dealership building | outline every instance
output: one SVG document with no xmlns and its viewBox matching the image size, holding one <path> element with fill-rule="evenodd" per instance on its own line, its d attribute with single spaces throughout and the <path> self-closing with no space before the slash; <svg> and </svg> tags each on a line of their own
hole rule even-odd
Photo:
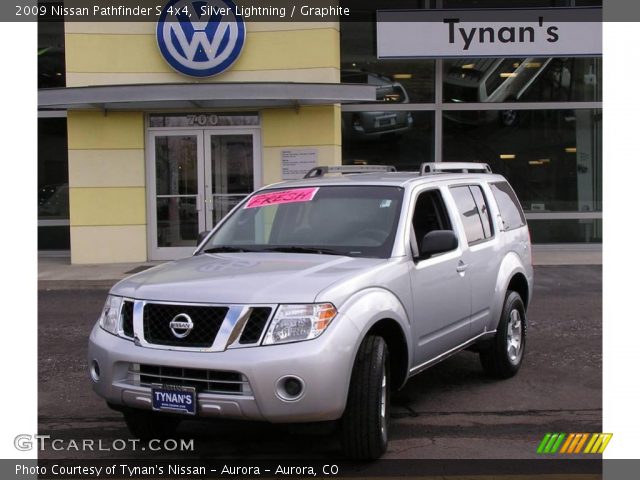
<svg viewBox="0 0 640 480">
<path fill-rule="evenodd" d="M 43 22 L 39 24 L 39 107 L 38 156 L 39 248 L 42 253 L 70 255 L 72 264 L 83 264 L 167 260 L 189 255 L 195 247 L 198 232 L 211 229 L 229 210 L 255 189 L 285 179 L 299 178 L 314 165 L 393 165 L 399 170 L 417 170 L 422 162 L 481 161 L 509 179 L 524 206 L 534 244 L 599 249 L 602 239 L 602 69 L 600 24 L 587 21 L 598 14 L 601 1 L 504 0 L 400 0 L 340 3 L 351 11 L 339 21 L 245 21 L 233 18 L 196 24 L 164 12 L 158 21 L 126 22 Z M 477 13 L 478 6 L 509 7 L 494 24 Z M 485 26 L 480 30 L 470 33 L 474 22 Z M 191 4 L 190 0 L 168 3 Z"/>
</svg>

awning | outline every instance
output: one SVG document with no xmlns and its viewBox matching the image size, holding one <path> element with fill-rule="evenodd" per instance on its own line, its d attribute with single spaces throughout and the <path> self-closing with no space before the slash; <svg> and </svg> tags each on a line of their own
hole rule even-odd
<svg viewBox="0 0 640 480">
<path fill-rule="evenodd" d="M 133 110 L 176 109 L 256 108 L 313 105 L 343 104 L 376 101 L 376 86 L 353 84 L 300 83 L 270 83 L 215 83 L 183 84 L 149 84 L 77 87 L 42 89 L 38 91 L 38 106 L 40 110 L 62 109 L 67 110 Z"/>
</svg>

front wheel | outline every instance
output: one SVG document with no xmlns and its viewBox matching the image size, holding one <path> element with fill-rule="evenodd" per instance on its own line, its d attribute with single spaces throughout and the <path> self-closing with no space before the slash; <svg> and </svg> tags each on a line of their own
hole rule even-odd
<svg viewBox="0 0 640 480">
<path fill-rule="evenodd" d="M 480 359 L 484 372 L 493 377 L 506 379 L 514 376 L 518 371 L 523 361 L 526 342 L 526 320 L 524 304 L 519 294 L 514 291 L 508 291 L 496 334 L 489 347 L 480 351 Z"/>
<path fill-rule="evenodd" d="M 390 402 L 390 382 L 388 349 L 383 337 L 371 335 L 364 339 L 358 351 L 353 369 L 346 409 L 342 419 L 342 441 L 345 454 L 352 459 L 363 460 L 370 460 L 377 459 L 386 452 L 388 441 L 388 421 Z"/>
</svg>

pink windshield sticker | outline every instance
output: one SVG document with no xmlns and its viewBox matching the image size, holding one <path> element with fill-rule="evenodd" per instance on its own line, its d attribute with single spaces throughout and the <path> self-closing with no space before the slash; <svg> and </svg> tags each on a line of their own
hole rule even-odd
<svg viewBox="0 0 640 480">
<path fill-rule="evenodd" d="M 271 192 L 256 195 L 251 198 L 243 208 L 254 208 L 272 205 L 312 201 L 318 190 L 318 186 L 314 188 L 301 188 Z"/>
</svg>

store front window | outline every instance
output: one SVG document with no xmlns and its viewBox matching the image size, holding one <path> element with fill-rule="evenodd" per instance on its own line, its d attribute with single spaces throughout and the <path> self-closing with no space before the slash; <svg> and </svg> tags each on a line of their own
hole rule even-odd
<svg viewBox="0 0 640 480">
<path fill-rule="evenodd" d="M 399 170 L 418 170 L 421 163 L 434 161 L 434 145 L 433 112 L 425 111 L 386 110 L 388 111 L 343 111 L 342 120 L 343 164 L 385 165 L 392 164 Z"/>
<path fill-rule="evenodd" d="M 39 251 L 68 251 L 70 247 L 69 222 L 69 196 L 66 112 L 47 112 L 40 115 L 38 121 L 38 247 Z M 64 26 L 63 20 L 52 22 L 50 18 L 38 23 L 38 88 L 53 88 L 65 86 Z"/>
<path fill-rule="evenodd" d="M 464 161 L 477 161 L 488 163 L 494 172 L 505 176 L 518 194 L 524 210 L 534 212 L 593 212 L 602 210 L 602 164 L 600 143 L 602 124 L 601 110 L 518 110 L 514 111 L 464 112 L 465 118 L 460 119 L 457 112 L 445 112 L 443 140 L 443 158 L 447 160 Z M 505 126 L 505 119 L 509 119 L 509 124 Z"/>
<path fill-rule="evenodd" d="M 601 243 L 602 237 L 602 59 L 598 57 L 540 57 L 377 60 L 374 8 L 532 8 L 577 6 L 576 2 L 543 0 L 503 1 L 445 0 L 390 7 L 388 3 L 358 11 L 364 22 L 342 22 L 341 30 L 342 81 L 346 83 L 366 83 L 377 87 L 377 105 L 366 104 L 342 106 L 343 164 L 391 164 L 402 170 L 416 170 L 423 161 L 487 162 L 494 172 L 504 175 L 513 186 L 525 210 L 534 243 Z M 598 2 L 586 2 L 590 6 L 598 6 Z"/>
<path fill-rule="evenodd" d="M 475 102 L 568 102 L 601 101 L 602 89 L 598 80 L 601 76 L 602 58 L 568 58 L 522 57 L 520 58 L 469 58 L 444 61 L 443 90 L 444 101 L 452 103 Z"/>
</svg>

